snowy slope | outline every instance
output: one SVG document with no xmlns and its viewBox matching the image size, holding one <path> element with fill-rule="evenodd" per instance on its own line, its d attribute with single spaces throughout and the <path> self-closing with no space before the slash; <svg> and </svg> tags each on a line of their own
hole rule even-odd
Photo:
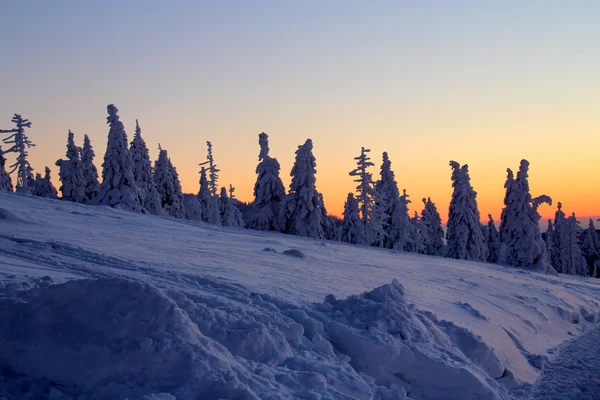
<svg viewBox="0 0 600 400">
<path fill-rule="evenodd" d="M 485 264 L 435 258 L 261 232 L 213 227 L 202 223 L 134 214 L 103 207 L 88 206 L 1 192 L 0 201 L 0 320 L 11 322 L 0 326 L 0 366 L 6 370 L 0 382 L 0 397 L 25 386 L 32 392 L 88 394 L 126 393 L 133 398 L 164 391 L 185 399 L 202 392 L 204 398 L 400 398 L 406 390 L 410 398 L 507 398 L 507 392 L 535 382 L 554 347 L 597 326 L 600 316 L 600 282 L 579 277 L 552 277 Z M 72 326 L 70 334 L 53 335 L 62 326 Z M 101 280 L 52 285 L 86 277 Z M 92 325 L 98 329 L 83 336 L 78 332 Z M 53 326 L 47 316 L 64 324 Z M 78 371 L 82 362 L 90 371 Z M 367 291 L 371 293 L 340 300 Z"/>
</svg>

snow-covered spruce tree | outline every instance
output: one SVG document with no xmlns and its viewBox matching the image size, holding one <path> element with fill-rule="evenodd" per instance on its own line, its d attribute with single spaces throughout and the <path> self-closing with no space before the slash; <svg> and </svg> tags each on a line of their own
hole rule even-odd
<svg viewBox="0 0 600 400">
<path fill-rule="evenodd" d="M 220 225 L 220 220 L 219 203 L 218 198 L 212 196 L 211 193 L 207 176 L 207 169 L 202 165 L 200 172 L 200 186 L 198 196 L 198 200 L 200 204 L 201 212 L 201 220 L 214 225 Z M 203 163 L 199 165 L 206 164 Z"/>
<path fill-rule="evenodd" d="M 150 161 L 149 151 L 142 136 L 142 131 L 136 118 L 136 128 L 133 140 L 130 144 L 130 151 L 133 163 L 133 173 L 136 185 L 139 189 L 142 205 L 147 212 L 157 215 L 162 215 L 164 211 L 161 205 L 161 198 L 156 188 L 151 159 Z"/>
<path fill-rule="evenodd" d="M 5 169 L 6 159 L 0 145 L 0 190 L 12 192 L 13 188 L 11 177 Z"/>
<path fill-rule="evenodd" d="M 568 243 L 567 270 L 570 275 L 588 275 L 589 272 L 586 261 L 582 253 L 579 237 L 580 237 L 580 230 L 579 223 L 574 212 L 567 220 L 567 235 Z"/>
<path fill-rule="evenodd" d="M 594 267 L 595 263 L 600 259 L 600 239 L 598 236 L 592 219 L 589 219 L 589 224 L 583 235 L 583 238 L 581 248 L 582 253 L 585 259 L 589 270 L 592 276 L 596 277 L 598 275 Z"/>
<path fill-rule="evenodd" d="M 83 164 L 81 160 L 79 147 L 75 146 L 73 132 L 69 129 L 67 145 L 66 159 L 60 159 L 56 161 L 55 165 L 59 167 L 59 178 L 61 182 L 60 190 L 62 195 L 62 199 L 83 204 L 87 199 L 85 195 L 86 185 L 83 168 Z"/>
<path fill-rule="evenodd" d="M 380 178 L 375 185 L 375 190 L 379 195 L 375 198 L 376 205 L 381 205 L 383 209 L 382 215 L 384 216 L 383 227 L 385 234 L 383 240 L 385 248 L 404 250 L 408 250 L 410 231 L 411 231 L 407 205 L 402 203 L 394 172 L 391 169 L 391 161 L 389 160 L 388 153 L 384 152 L 382 156 L 382 163 L 380 173 Z"/>
<path fill-rule="evenodd" d="M 410 242 L 412 247 L 411 251 L 417 253 L 422 254 L 426 254 L 426 240 L 418 213 L 415 211 L 413 216 L 410 220 L 413 229 L 410 232 Z"/>
<path fill-rule="evenodd" d="M 91 145 L 88 135 L 84 135 L 84 143 L 81 152 L 81 160 L 83 167 L 83 172 L 85 183 L 85 192 L 86 202 L 91 200 L 98 194 L 99 188 L 98 173 L 93 161 L 95 157 L 95 153 Z"/>
<path fill-rule="evenodd" d="M 173 181 L 174 195 L 173 200 L 169 207 L 169 211 L 170 215 L 176 218 L 185 218 L 185 213 L 183 195 L 180 181 L 178 173 L 176 169 L 172 163 L 170 158 L 168 158 L 168 165 Z"/>
<path fill-rule="evenodd" d="M 299 145 L 295 157 L 295 162 L 290 174 L 292 178 L 288 195 L 285 196 L 280 206 L 279 225 L 283 233 L 320 239 L 324 238 L 322 215 L 322 205 L 316 189 L 316 161 L 312 152 L 313 144 L 311 139 L 307 139 L 303 145 Z"/>
<path fill-rule="evenodd" d="M 228 196 L 228 192 L 226 188 L 222 186 L 219 199 L 220 205 L 220 211 L 222 224 L 223 226 L 243 228 L 245 226 L 241 212 L 235 206 L 233 202 L 233 197 Z M 230 184 L 230 194 L 233 195 L 234 188 Z"/>
<path fill-rule="evenodd" d="M 360 218 L 358 203 L 353 193 L 349 193 L 346 201 L 344 205 L 343 220 L 341 231 L 341 241 L 353 244 L 362 244 L 364 238 L 363 225 Z"/>
<path fill-rule="evenodd" d="M 552 257 L 554 253 L 553 241 L 553 237 L 554 233 L 553 224 L 551 219 L 548 220 L 548 225 L 547 229 L 543 235 L 544 237 L 544 242 L 545 242 L 548 259 L 552 266 L 556 269 L 552 263 Z"/>
<path fill-rule="evenodd" d="M 154 182 L 159 198 L 161 207 L 166 215 L 178 218 L 183 218 L 185 214 L 183 206 L 183 196 L 177 173 L 170 160 L 167 151 L 159 147 L 159 155 L 154 167 Z"/>
<path fill-rule="evenodd" d="M 45 167 L 45 175 L 43 178 L 39 173 L 36 174 L 35 191 L 34 195 L 48 198 L 57 198 L 58 196 L 57 191 L 51 181 L 50 170 L 48 167 Z"/>
<path fill-rule="evenodd" d="M 322 227 L 324 235 L 324 239 L 329 240 L 338 240 L 338 232 L 334 218 L 332 216 L 328 215 L 327 210 L 325 206 L 323 195 L 317 191 L 317 195 L 320 205 L 319 207 L 321 211 L 322 215 Z"/>
<path fill-rule="evenodd" d="M 491 214 L 488 215 L 489 220 L 487 224 L 486 234 L 487 256 L 487 261 L 491 263 L 497 263 L 499 258 L 501 245 L 499 232 L 496 228 L 494 221 Z"/>
<path fill-rule="evenodd" d="M 509 168 L 507 168 L 507 178 L 504 186 L 505 190 L 504 205 L 501 215 L 499 230 L 499 233 L 501 244 L 505 243 L 508 238 L 508 231 L 510 231 L 509 223 L 508 218 L 508 213 L 510 212 L 512 200 L 513 200 L 512 193 L 514 185 L 514 176 L 513 171 Z"/>
<path fill-rule="evenodd" d="M 99 188 L 98 195 L 93 199 L 91 203 L 99 205 L 107 205 L 111 207 L 134 212 L 142 212 L 143 210 L 140 193 L 135 183 L 135 179 L 133 175 L 133 163 L 128 146 L 127 135 L 122 122 L 119 119 L 118 110 L 112 103 L 106 107 L 108 113 L 107 122 L 110 126 L 108 138 L 107 148 L 102 166 L 102 182 Z"/>
<path fill-rule="evenodd" d="M 423 233 L 425 242 L 425 253 L 429 255 L 440 256 L 444 256 L 444 233 L 441 218 L 434 203 L 428 197 L 427 199 L 423 198 L 424 208 L 421 214 L 421 229 Z"/>
<path fill-rule="evenodd" d="M 384 243 L 385 236 L 384 223 L 385 218 L 382 214 L 386 207 L 383 195 L 379 195 L 379 202 L 376 209 L 376 192 L 372 178 L 372 174 L 368 170 L 369 167 L 374 166 L 367 154 L 371 151 L 361 146 L 361 154 L 354 158 L 357 162 L 357 167 L 348 174 L 357 178 L 353 181 L 359 184 L 356 187 L 357 192 L 356 201 L 357 199 L 364 236 L 360 244 L 375 245 L 379 245 Z"/>
<path fill-rule="evenodd" d="M 548 259 L 545 243 L 541 234 L 539 224 L 540 216 L 537 210 L 542 203 L 552 204 L 550 197 L 543 195 L 533 199 L 529 189 L 528 176 L 529 164 L 528 160 L 522 160 L 515 180 L 512 189 L 510 205 L 505 214 L 508 228 L 504 234 L 502 250 L 499 259 L 500 264 L 546 273 L 555 273 Z"/>
<path fill-rule="evenodd" d="M 12 134 L 2 140 L 4 143 L 13 145 L 3 153 L 13 152 L 17 154 L 16 163 L 11 165 L 8 174 L 13 173 L 16 169 L 17 173 L 17 177 L 15 191 L 19 193 L 33 193 L 35 186 L 35 180 L 33 174 L 33 169 L 27 159 L 28 153 L 27 149 L 36 146 L 30 140 L 25 133 L 25 128 L 31 128 L 31 122 L 18 114 L 14 114 L 12 121 L 18 127 L 8 130 L 0 130 L 0 133 L 7 133 Z"/>
<path fill-rule="evenodd" d="M 565 214 L 562 210 L 562 203 L 559 201 L 555 217 L 552 236 L 552 252 L 550 256 L 550 260 L 551 264 L 558 273 L 569 274 L 568 265 L 569 240 L 568 238 L 568 223 Z"/>
<path fill-rule="evenodd" d="M 468 165 L 460 166 L 456 161 L 451 161 L 450 165 L 452 169 L 453 192 L 449 209 L 449 217 L 447 225 L 447 257 L 451 258 L 478 261 L 485 261 L 486 250 L 487 251 L 480 223 L 480 216 L 476 200 L 476 193 L 471 186 L 468 170 Z"/>
<path fill-rule="evenodd" d="M 185 219 L 197 221 L 202 221 L 201 217 L 202 211 L 198 199 L 197 195 L 193 194 L 183 194 L 183 198 L 185 214 Z"/>
<path fill-rule="evenodd" d="M 285 190 L 282 182 L 279 176 L 280 165 L 276 159 L 269 156 L 268 135 L 264 132 L 259 135 L 260 154 L 259 152 L 259 163 L 256 169 L 257 179 L 254 188 L 254 194 L 255 198 L 252 204 L 252 219 L 249 226 L 251 229 L 262 230 L 279 230 L 277 222 L 278 220 L 280 204 L 285 195 Z"/>
</svg>

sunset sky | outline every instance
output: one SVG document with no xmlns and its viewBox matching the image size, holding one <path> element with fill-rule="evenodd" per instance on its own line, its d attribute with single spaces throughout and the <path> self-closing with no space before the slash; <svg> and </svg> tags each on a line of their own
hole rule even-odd
<svg viewBox="0 0 600 400">
<path fill-rule="evenodd" d="M 30 160 L 37 173 L 50 165 L 55 185 L 59 187 L 56 160 L 64 156 L 68 128 L 74 131 L 80 146 L 85 132 L 92 138 L 99 168 L 107 145 L 106 104 L 115 103 L 131 140 L 137 117 L 154 160 L 159 142 L 166 148 L 180 175 L 185 192 L 198 192 L 198 163 L 205 161 L 207 139 L 212 141 L 222 185 L 234 184 L 239 200 L 251 201 L 258 153 L 258 133 L 268 132 L 272 156 L 278 158 L 285 187 L 298 145 L 311 137 L 317 162 L 317 188 L 324 194 L 327 210 L 340 216 L 347 193 L 356 187 L 349 175 L 362 146 L 370 148 L 377 176 L 383 150 L 389 153 L 400 189 L 406 188 L 413 202 L 412 210 L 421 210 L 421 198 L 430 196 L 446 219 L 451 190 L 449 159 L 468 164 L 483 220 L 489 212 L 498 220 L 502 204 L 507 166 L 516 170 L 522 157 L 531 161 L 530 182 L 533 195 L 547 194 L 581 217 L 600 216 L 600 1 L 555 0 L 295 1 L 16 1 L 0 0 L 0 129 L 11 129 L 11 115 L 19 112 L 34 123 L 28 134 L 37 147 L 30 150 Z M 555 205 L 540 208 L 545 219 L 554 214 Z"/>
</svg>

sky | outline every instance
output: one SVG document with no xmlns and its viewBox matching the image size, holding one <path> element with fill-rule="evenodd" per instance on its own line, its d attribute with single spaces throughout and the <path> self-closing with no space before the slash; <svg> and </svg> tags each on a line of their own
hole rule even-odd
<svg viewBox="0 0 600 400">
<path fill-rule="evenodd" d="M 539 0 L 299 1 L 226 0 L 212 1 L 18 1 L 0 0 L 0 129 L 11 129 L 11 116 L 17 112 L 32 120 L 30 161 L 37 173 L 50 166 L 58 187 L 56 160 L 64 157 L 68 129 L 73 131 L 79 146 L 88 133 L 97 154 L 96 163 L 100 169 L 107 139 L 106 104 L 116 104 L 131 140 L 137 118 L 154 160 L 161 144 L 177 167 L 185 192 L 198 192 L 198 164 L 206 159 L 206 141 L 211 140 L 222 186 L 235 185 L 238 199 L 251 202 L 258 158 L 258 133 L 269 133 L 271 153 L 281 164 L 281 176 L 287 188 L 296 148 L 311 137 L 317 162 L 317 189 L 323 193 L 328 212 L 341 216 L 346 195 L 356 188 L 350 173 L 362 146 L 372 149 L 373 174 L 378 177 L 382 151 L 388 151 L 400 189 L 406 189 L 412 201 L 411 211 L 420 211 L 422 197 L 431 197 L 445 220 L 451 193 L 449 160 L 468 164 L 482 219 L 490 212 L 498 221 L 503 201 L 507 167 L 517 170 L 521 159 L 530 160 L 530 185 L 533 196 L 548 194 L 555 204 L 539 208 L 544 219 L 553 216 L 559 200 L 568 214 L 575 211 L 580 218 L 600 215 L 600 23 L 600 1 Z"/>
</svg>

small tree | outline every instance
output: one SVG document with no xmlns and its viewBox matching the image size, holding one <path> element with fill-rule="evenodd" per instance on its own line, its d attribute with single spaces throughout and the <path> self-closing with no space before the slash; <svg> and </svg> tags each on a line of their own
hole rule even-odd
<svg viewBox="0 0 600 400">
<path fill-rule="evenodd" d="M 552 238 L 552 253 L 550 258 L 552 266 L 555 268 L 558 273 L 568 274 L 569 272 L 568 264 L 569 242 L 568 234 L 569 236 L 568 222 L 564 212 L 562 210 L 562 203 L 559 201 L 557 210 L 555 213 L 555 217 Z"/>
<path fill-rule="evenodd" d="M 59 177 L 62 184 L 60 188 L 63 199 L 79 203 L 83 203 L 87 200 L 85 193 L 86 187 L 86 183 L 84 175 L 83 165 L 81 161 L 79 148 L 75 145 L 73 132 L 69 129 L 67 143 L 66 160 L 62 159 L 57 160 L 55 165 L 59 167 Z"/>
<path fill-rule="evenodd" d="M 133 163 L 133 173 L 136 185 L 139 189 L 142 205 L 145 210 L 152 214 L 158 215 L 162 215 L 164 211 L 161 205 L 161 197 L 156 188 L 151 160 L 149 156 L 149 151 L 142 136 L 142 131 L 136 118 L 136 128 L 134 137 L 130 145 L 130 151 Z M 174 211 L 172 207 L 170 212 L 175 212 L 175 216 L 181 218 L 181 210 Z M 181 196 L 177 196 L 180 201 L 183 208 L 183 201 Z M 171 179 L 176 179 L 172 175 Z M 178 203 L 177 207 L 180 207 Z"/>
<path fill-rule="evenodd" d="M 583 256 L 585 257 L 588 268 L 593 276 L 597 276 L 597 271 L 595 271 L 594 265 L 600 258 L 600 239 L 598 236 L 592 219 L 589 219 L 589 223 L 588 227 L 584 232 L 582 244 L 581 249 Z"/>
<path fill-rule="evenodd" d="M 201 214 L 201 220 L 214 225 L 220 225 L 219 201 L 217 197 L 212 196 L 207 176 L 207 171 L 202 162 L 201 166 L 200 177 L 200 187 L 198 195 L 198 200 L 200 204 Z"/>
<path fill-rule="evenodd" d="M 375 200 L 376 206 L 381 206 L 383 209 L 381 215 L 384 217 L 382 225 L 386 236 L 383 237 L 384 247 L 392 249 L 408 250 L 409 244 L 409 237 L 411 234 L 411 227 L 407 204 L 401 198 L 394 173 L 391 169 L 391 164 L 387 152 L 382 153 L 382 163 L 381 167 L 380 178 L 375 185 L 375 190 L 378 195 Z"/>
<path fill-rule="evenodd" d="M 143 210 L 140 193 L 135 183 L 135 179 L 133 175 L 133 162 L 128 146 L 127 139 L 127 135 L 122 122 L 119 119 L 118 110 L 113 104 L 107 106 L 108 117 L 107 122 L 110 127 L 108 137 L 107 149 L 104 158 L 102 176 L 103 177 L 98 194 L 92 202 L 99 205 L 107 205 L 111 207 L 134 212 L 140 212 Z"/>
<path fill-rule="evenodd" d="M 494 221 L 491 214 L 488 214 L 489 221 L 488 222 L 486 232 L 487 256 L 487 261 L 491 263 L 497 263 L 499 258 L 501 245 L 499 232 L 496 228 Z"/>
<path fill-rule="evenodd" d="M 477 261 L 485 261 L 486 250 L 487 251 L 481 228 L 479 211 L 477 205 L 476 198 L 476 194 L 471 185 L 467 165 L 461 166 L 456 162 L 451 160 L 450 165 L 453 171 L 452 178 L 454 191 L 453 192 L 449 210 L 449 218 L 447 226 L 447 254 L 448 258 L 463 259 Z"/>
<path fill-rule="evenodd" d="M 440 256 L 444 256 L 444 233 L 441 218 L 434 203 L 428 197 L 427 199 L 423 198 L 424 207 L 421 214 L 421 229 L 423 233 L 425 242 L 425 253 L 429 255 Z"/>
<path fill-rule="evenodd" d="M 290 174 L 292 178 L 289 193 L 282 201 L 280 208 L 279 225 L 284 233 L 320 239 L 324 238 L 321 203 L 316 187 L 316 160 L 312 152 L 313 144 L 311 139 L 307 139 L 303 145 L 298 146 L 296 153 L 295 162 Z"/>
<path fill-rule="evenodd" d="M 410 220 L 413 229 L 411 230 L 410 235 L 411 251 L 415 253 L 426 254 L 426 240 L 418 213 L 415 211 L 413 216 Z"/>
<path fill-rule="evenodd" d="M 230 184 L 230 193 L 231 197 L 228 196 L 227 188 L 223 187 L 221 189 L 219 201 L 220 201 L 221 220 L 223 226 L 244 228 L 244 224 L 243 217 L 241 213 L 233 203 L 233 195 L 234 189 Z"/>
<path fill-rule="evenodd" d="M 282 182 L 279 176 L 280 166 L 277 160 L 269 156 L 268 135 L 264 132 L 259 135 L 260 154 L 259 152 L 259 163 L 256 169 L 257 179 L 254 188 L 254 194 L 255 198 L 252 204 L 252 218 L 249 226 L 251 229 L 264 230 L 279 230 L 277 221 L 279 214 L 280 203 L 285 196 L 285 190 Z"/>
<path fill-rule="evenodd" d="M 567 249 L 567 270 L 570 275 L 588 275 L 589 271 L 588 270 L 586 261 L 582 253 L 579 237 L 581 229 L 580 229 L 578 220 L 573 212 L 572 214 L 567 220 L 567 238 L 568 242 Z"/>
<path fill-rule="evenodd" d="M 31 122 L 18 114 L 14 114 L 12 121 L 17 127 L 9 130 L 0 130 L 0 133 L 7 133 L 12 134 L 2 140 L 4 143 L 13 145 L 4 153 L 12 152 L 17 153 L 16 163 L 10 166 L 9 175 L 17 170 L 16 192 L 21 193 L 33 193 L 35 186 L 35 180 L 33 176 L 33 169 L 27 159 L 28 155 L 27 149 L 36 146 L 29 139 L 25 133 L 25 128 L 31 128 Z"/>
<path fill-rule="evenodd" d="M 0 190 L 12 192 L 13 188 L 11 177 L 5 169 L 6 159 L 0 145 Z"/>
<path fill-rule="evenodd" d="M 91 145 L 88 135 L 84 135 L 84 142 L 81 154 L 81 160 L 83 167 L 83 174 L 85 182 L 85 192 L 86 202 L 90 201 L 98 194 L 99 188 L 98 173 L 93 161 L 95 157 L 95 153 Z"/>
<path fill-rule="evenodd" d="M 178 175 L 169 158 L 166 150 L 159 147 L 159 156 L 155 164 L 154 180 L 156 188 L 160 201 L 160 206 L 167 215 L 177 218 L 183 218 L 185 214 L 183 203 L 183 195 L 181 192 Z"/>
<path fill-rule="evenodd" d="M 50 172 L 51 172 L 49 168 L 45 166 L 45 176 L 42 178 L 40 174 L 36 174 L 35 191 L 34 195 L 48 198 L 56 198 L 58 197 L 56 188 L 54 186 L 51 181 Z"/>
<path fill-rule="evenodd" d="M 349 193 L 346 201 L 344 207 L 342 228 L 341 229 L 341 241 L 353 244 L 362 244 L 364 238 L 363 225 L 360 218 L 358 203 L 353 193 Z"/>
</svg>

